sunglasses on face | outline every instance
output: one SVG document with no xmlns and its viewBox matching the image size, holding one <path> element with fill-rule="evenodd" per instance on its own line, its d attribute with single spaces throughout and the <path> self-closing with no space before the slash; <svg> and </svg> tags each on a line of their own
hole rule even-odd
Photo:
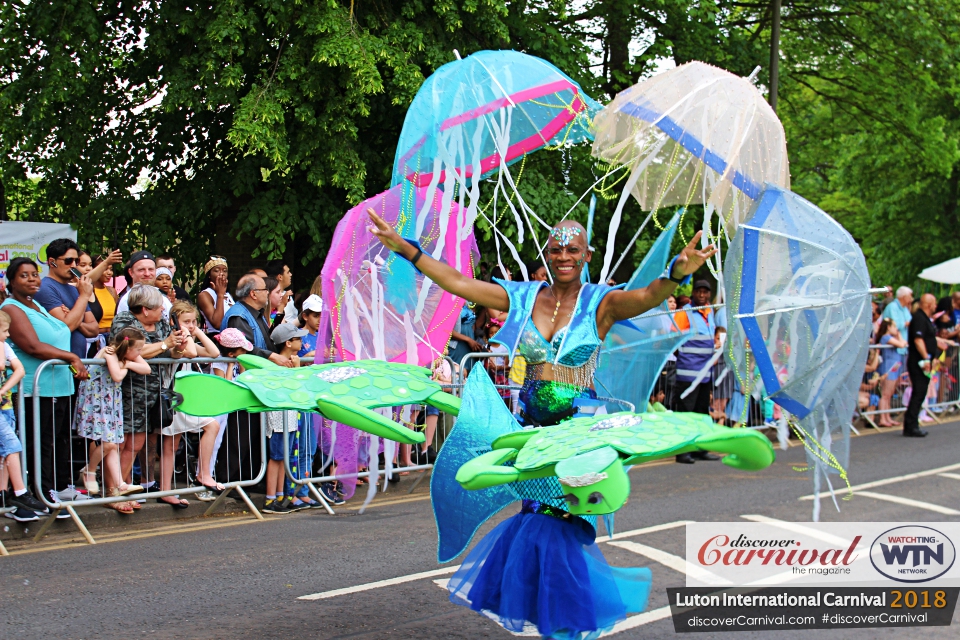
<svg viewBox="0 0 960 640">
<path fill-rule="evenodd" d="M 68 266 L 76 264 L 78 262 L 78 258 L 70 257 L 63 257 L 65 258 L 60 258 L 60 260 L 64 265 Z"/>
</svg>

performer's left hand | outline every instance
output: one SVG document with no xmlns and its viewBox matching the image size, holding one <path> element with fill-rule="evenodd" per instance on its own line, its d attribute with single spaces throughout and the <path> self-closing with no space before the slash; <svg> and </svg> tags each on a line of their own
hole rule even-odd
<svg viewBox="0 0 960 640">
<path fill-rule="evenodd" d="M 673 272 L 670 274 L 675 278 L 682 278 L 694 273 L 705 264 L 706 260 L 713 256 L 717 250 L 712 244 L 701 249 L 698 247 L 703 231 L 698 231 L 691 240 L 689 244 L 681 251 L 673 267 Z"/>
</svg>

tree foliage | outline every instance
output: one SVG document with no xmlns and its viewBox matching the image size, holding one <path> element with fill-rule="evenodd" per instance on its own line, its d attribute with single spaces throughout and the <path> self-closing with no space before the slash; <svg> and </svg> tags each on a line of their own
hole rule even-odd
<svg viewBox="0 0 960 640">
<path fill-rule="evenodd" d="M 480 49 L 513 48 L 546 58 L 573 77 L 602 102 L 671 61 L 704 60 L 744 76 L 761 64 L 760 87 L 768 82 L 771 4 L 765 0 L 649 0 L 639 3 L 622 0 L 557 0 L 377 1 L 229 0 L 203 4 L 172 0 L 94 2 L 10 0 L 0 8 L 0 216 L 73 222 L 89 249 L 145 247 L 160 251 L 176 246 L 183 263 L 201 263 L 216 233 L 254 236 L 261 256 L 293 255 L 317 265 L 344 210 L 386 187 L 405 111 L 424 78 L 459 51 L 465 55 Z M 953 256 L 947 238 L 960 231 L 957 209 L 959 0 L 838 0 L 832 3 L 784 0 L 782 14 L 780 114 L 786 128 L 795 190 L 834 214 L 863 244 L 875 281 L 908 282 L 922 267 Z M 535 153 L 523 163 L 519 191 L 545 220 L 557 220 L 603 175 L 585 147 Z M 593 243 L 601 250 L 614 201 L 600 197 Z M 630 202 L 619 242 L 625 243 L 645 215 Z M 493 239 L 484 222 L 478 226 L 482 252 L 493 251 Z M 634 249 L 634 265 L 655 235 L 646 231 Z M 583 222 L 588 202 L 585 198 L 572 214 Z M 696 210 L 685 216 L 685 235 L 696 223 Z M 524 259 L 535 257 L 533 243 L 523 243 Z"/>
</svg>

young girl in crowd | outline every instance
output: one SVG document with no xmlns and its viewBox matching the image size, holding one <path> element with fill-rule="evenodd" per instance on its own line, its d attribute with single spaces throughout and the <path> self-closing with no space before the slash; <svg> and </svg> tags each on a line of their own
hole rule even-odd
<svg viewBox="0 0 960 640">
<path fill-rule="evenodd" d="M 196 431 L 202 432 L 199 445 L 198 462 L 198 480 L 210 491 L 222 491 L 223 487 L 214 480 L 211 471 L 211 459 L 209 454 L 213 449 L 221 428 L 217 417 L 199 417 L 175 412 L 173 423 L 161 430 L 162 445 L 161 468 L 161 490 L 166 491 L 171 489 L 175 457 L 181 434 Z M 171 307 L 170 315 L 193 340 L 198 357 L 216 358 L 220 356 L 220 351 L 217 346 L 200 328 L 198 318 L 198 310 L 188 301 L 178 301 Z M 175 508 L 185 508 L 189 506 L 188 502 L 173 496 L 158 498 L 158 502 L 165 502 Z M 191 368 L 195 365 L 185 365 Z"/>
<path fill-rule="evenodd" d="M 314 363 L 318 336 L 318 332 L 322 308 L 322 300 L 320 296 L 311 294 L 302 302 L 302 309 L 299 319 L 299 326 L 307 330 L 307 335 L 303 336 L 301 349 L 298 354 L 302 365 L 306 366 Z"/>
<path fill-rule="evenodd" d="M 240 330 L 233 328 L 228 328 L 213 337 L 219 344 L 219 350 L 222 356 L 229 358 L 236 358 L 252 351 L 254 347 L 244 336 Z M 208 469 L 215 470 L 218 453 L 228 426 L 228 414 L 217 416 L 219 428 L 209 456 Z M 239 363 L 228 363 L 218 362 L 211 364 L 211 373 L 232 382 L 244 370 Z M 212 491 L 206 495 L 200 494 L 197 498 L 207 501 L 215 500 L 216 496 Z M 229 476 L 224 481 L 230 481 Z"/>
<path fill-rule="evenodd" d="M 100 446 L 92 447 L 89 463 L 82 472 L 85 483 L 91 474 L 95 477 L 97 466 L 103 461 L 103 477 L 105 493 L 111 496 L 124 495 L 142 491 L 142 486 L 126 484 L 122 480 L 120 471 L 119 444 L 124 441 L 121 384 L 129 371 L 143 375 L 150 374 L 150 365 L 140 356 L 147 338 L 136 328 L 126 328 L 116 333 L 112 342 L 96 354 L 96 358 L 106 360 L 106 365 L 93 365 L 89 368 L 90 378 L 81 382 L 78 392 L 76 420 L 76 429 L 79 436 L 94 441 L 100 441 Z M 104 505 L 124 514 L 131 514 L 135 510 L 128 501 Z"/>
<path fill-rule="evenodd" d="M 486 349 L 492 353 L 503 353 L 505 357 L 494 357 L 486 360 L 487 369 L 501 396 L 512 411 L 514 410 L 511 399 L 511 390 L 507 388 L 510 384 L 509 375 L 508 350 L 503 345 L 489 342 L 503 325 L 503 321 L 496 318 L 490 318 L 486 325 Z"/>
</svg>

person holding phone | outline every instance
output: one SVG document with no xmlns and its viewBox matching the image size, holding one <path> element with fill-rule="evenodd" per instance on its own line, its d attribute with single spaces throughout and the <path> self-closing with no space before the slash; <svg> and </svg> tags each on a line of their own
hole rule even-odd
<svg viewBox="0 0 960 640">
<path fill-rule="evenodd" d="M 93 294 L 93 286 L 89 278 L 81 273 L 77 268 L 80 253 L 78 245 L 71 239 L 63 238 L 52 241 L 47 248 L 47 264 L 49 268 L 49 274 L 41 280 L 41 286 L 33 300 L 48 311 L 51 315 L 65 323 L 71 330 L 70 351 L 82 358 L 87 355 L 87 338 L 96 338 L 99 333 L 99 324 L 89 307 L 89 300 Z"/>
</svg>

